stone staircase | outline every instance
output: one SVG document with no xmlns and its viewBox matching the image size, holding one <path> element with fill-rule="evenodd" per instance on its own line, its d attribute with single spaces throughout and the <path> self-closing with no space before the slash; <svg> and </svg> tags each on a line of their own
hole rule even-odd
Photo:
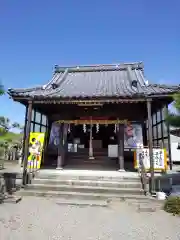
<svg viewBox="0 0 180 240">
<path fill-rule="evenodd" d="M 48 170 L 40 170 L 36 178 L 32 180 L 32 183 L 27 185 L 23 190 L 17 192 L 18 195 L 25 196 L 53 197 L 60 199 L 67 200 L 71 200 L 71 202 L 83 200 L 87 200 L 91 202 L 100 200 L 107 202 L 113 199 L 123 200 L 130 199 L 135 199 L 139 201 L 147 198 L 144 194 L 140 180 L 139 176 L 134 173 L 124 173 L 113 171 L 85 171 L 81 170 L 77 171 L 73 170 L 52 171 L 48 173 Z"/>
<path fill-rule="evenodd" d="M 83 169 L 81 168 L 88 169 L 108 169 L 113 170 L 118 169 L 118 166 L 117 159 L 110 159 L 108 156 L 108 150 L 106 149 L 101 148 L 99 149 L 94 149 L 93 152 L 94 159 L 89 159 L 89 150 L 85 148 L 86 149 L 78 149 L 78 152 L 74 153 L 68 153 L 67 160 L 67 166 L 71 166 L 69 167 L 74 168 Z"/>
</svg>

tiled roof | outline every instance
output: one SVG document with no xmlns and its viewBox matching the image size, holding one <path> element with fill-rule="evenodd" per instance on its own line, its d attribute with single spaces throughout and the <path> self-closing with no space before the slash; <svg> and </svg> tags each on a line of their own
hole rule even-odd
<svg viewBox="0 0 180 240">
<path fill-rule="evenodd" d="M 170 127 L 170 133 L 173 135 L 180 137 L 180 128 L 176 128 Z"/>
<path fill-rule="evenodd" d="M 169 86 L 156 84 L 148 84 L 146 79 L 144 75 L 143 64 L 141 63 L 131 63 L 129 64 L 100 65 L 92 66 L 66 67 L 55 67 L 55 72 L 50 82 L 46 85 L 34 88 L 24 89 L 9 89 L 8 92 L 12 97 L 21 96 L 21 97 L 44 98 L 77 98 L 100 97 L 137 97 L 168 94 L 172 93 L 177 92 L 180 88 L 179 86 Z"/>
</svg>

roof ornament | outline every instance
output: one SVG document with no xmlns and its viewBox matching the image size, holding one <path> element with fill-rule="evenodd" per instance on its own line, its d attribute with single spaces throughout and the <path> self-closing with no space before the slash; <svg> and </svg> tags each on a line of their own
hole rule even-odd
<svg viewBox="0 0 180 240">
<path fill-rule="evenodd" d="M 131 84 L 133 88 L 134 87 L 137 88 L 137 84 L 138 84 L 137 80 L 132 80 Z"/>
<path fill-rule="evenodd" d="M 145 80 L 145 84 L 148 85 L 149 84 L 148 80 Z"/>
<path fill-rule="evenodd" d="M 54 67 L 54 72 L 58 72 L 59 70 L 59 66 L 56 64 Z"/>
<path fill-rule="evenodd" d="M 53 89 L 54 89 L 58 88 L 58 84 L 54 83 L 51 84 L 51 85 Z"/>
</svg>

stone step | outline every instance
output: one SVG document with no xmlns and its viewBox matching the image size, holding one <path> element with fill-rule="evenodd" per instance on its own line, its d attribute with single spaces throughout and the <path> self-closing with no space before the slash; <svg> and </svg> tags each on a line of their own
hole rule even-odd
<svg viewBox="0 0 180 240">
<path fill-rule="evenodd" d="M 82 161 L 82 163 L 73 163 L 69 162 L 68 164 L 64 166 L 65 171 L 67 169 L 82 170 L 88 170 L 86 169 L 93 170 L 113 170 L 115 171 L 119 169 L 119 165 L 115 164 L 114 165 L 112 164 L 103 164 L 95 163 L 93 164 L 89 163 L 91 164 L 85 163 L 85 165 Z"/>
<path fill-rule="evenodd" d="M 85 200 L 81 199 L 69 199 L 57 198 L 56 200 L 56 204 L 61 205 L 65 205 L 80 206 L 85 206 L 100 207 L 108 207 L 108 202 L 105 200 L 89 200 L 83 199 Z"/>
<path fill-rule="evenodd" d="M 139 182 L 124 181 L 120 182 L 112 181 L 100 181 L 82 180 L 74 180 L 70 179 L 66 180 L 56 179 L 40 179 L 37 178 L 33 179 L 33 184 L 43 184 L 58 185 L 62 185 L 79 186 L 92 186 L 107 187 L 124 188 L 141 188 L 142 186 L 143 185 Z"/>
<path fill-rule="evenodd" d="M 117 166 L 118 167 L 119 165 L 115 163 L 107 162 L 92 161 L 92 162 L 81 160 L 83 161 L 76 161 L 72 160 L 74 161 L 68 161 L 67 165 L 65 166 L 70 166 L 72 165 L 80 169 L 84 167 L 87 167 L 84 169 L 90 169 L 97 166 L 97 170 L 99 166 L 100 170 L 101 169 L 107 168 L 108 171 L 108 165 L 109 167 L 113 167 Z"/>
<path fill-rule="evenodd" d="M 68 153 L 68 157 L 72 158 L 73 157 L 81 157 L 79 158 L 83 157 L 87 157 L 88 158 L 89 157 L 89 153 Z M 96 157 L 108 157 L 108 153 L 93 153 L 93 156 Z"/>
<path fill-rule="evenodd" d="M 99 194 L 103 193 L 122 194 L 143 195 L 144 193 L 144 191 L 142 189 L 138 188 L 118 188 L 110 187 L 112 188 L 107 187 L 91 186 L 87 186 L 63 185 L 59 185 L 41 184 L 31 184 L 26 186 L 26 189 L 32 190 L 49 191 L 56 191 L 63 192 L 67 191 L 85 193 L 99 193 Z"/>
<path fill-rule="evenodd" d="M 129 178 L 131 179 L 126 178 L 110 177 L 112 178 L 107 177 L 103 177 L 87 176 L 71 176 L 73 177 L 65 176 L 61 176 L 61 177 L 58 175 L 48 175 L 50 176 L 44 175 L 37 175 L 38 178 L 45 179 L 54 179 L 69 180 L 69 179 L 76 180 L 87 180 L 96 181 L 100 180 L 105 181 L 116 181 L 120 182 L 124 181 L 133 182 L 138 182 L 139 184 L 140 180 L 139 178 Z"/>
<path fill-rule="evenodd" d="M 144 195 L 136 194 L 128 194 L 123 193 L 119 194 L 101 193 L 89 193 L 66 191 L 56 191 L 38 190 L 27 189 L 16 192 L 17 197 L 18 196 L 29 196 L 48 197 L 52 197 L 70 199 L 70 198 L 73 199 L 80 200 L 78 199 L 93 200 L 106 200 L 117 199 L 121 200 L 132 199 L 142 200 L 148 198 Z"/>
<path fill-rule="evenodd" d="M 111 163 L 113 164 L 117 162 L 115 161 L 111 161 L 111 160 L 106 158 L 100 159 L 94 158 L 96 159 L 91 160 L 87 157 L 88 158 L 69 158 L 67 161 L 67 163 L 71 162 L 76 164 L 80 163 L 79 164 L 85 163 L 90 164 L 96 163 L 94 164 L 100 163 L 98 164 L 104 165 L 108 163 L 108 164 Z"/>
<path fill-rule="evenodd" d="M 106 148 L 93 148 L 93 152 L 96 153 L 108 153 L 108 149 Z M 88 153 L 89 153 L 89 148 L 80 148 L 82 149 L 78 148 L 78 151 L 74 153 L 85 153 L 83 152 Z M 72 151 L 71 153 L 73 153 Z"/>
<path fill-rule="evenodd" d="M 138 212 L 154 212 L 154 211 L 163 209 L 164 203 L 164 201 L 157 200 L 156 198 L 148 197 L 145 199 L 140 200 L 134 199 L 126 199 L 126 203 L 127 201 L 128 205 L 130 205 L 136 208 Z"/>
<path fill-rule="evenodd" d="M 102 165 L 114 163 L 114 161 L 110 161 L 109 159 L 98 159 L 90 160 L 87 158 L 88 159 L 73 158 L 72 159 L 68 159 L 68 163 L 83 164 L 87 164 L 85 163 L 90 164 L 100 164 Z"/>
<path fill-rule="evenodd" d="M 70 158 L 89 158 L 89 154 L 85 154 L 84 153 L 80 154 L 69 154 L 67 155 L 69 159 Z M 96 158 L 108 158 L 108 154 L 94 154 L 92 155 Z"/>
<path fill-rule="evenodd" d="M 142 204 L 146 204 L 150 203 L 155 204 L 161 207 L 164 203 L 166 201 L 162 200 L 158 200 L 157 198 L 150 196 L 146 196 L 146 199 L 142 199 L 139 203 L 139 200 L 135 199 L 127 199 L 126 202 L 131 205 L 137 205 L 141 203 Z"/>
<path fill-rule="evenodd" d="M 68 156 L 68 160 L 83 160 L 91 162 L 92 161 L 93 162 L 94 161 L 98 161 L 98 160 L 103 162 L 104 161 L 109 161 L 107 160 L 111 161 L 110 157 L 109 159 L 108 156 L 94 156 L 94 159 L 93 160 L 88 158 L 90 157 L 88 156 L 83 156 L 75 155 L 73 156 Z"/>
<path fill-rule="evenodd" d="M 62 170 L 63 171 L 54 170 L 53 173 L 49 173 L 45 171 L 40 171 L 42 172 L 37 173 L 36 178 L 44 179 L 48 179 L 67 180 L 81 180 L 100 181 L 113 181 L 120 182 L 124 181 L 131 182 L 140 182 L 140 179 L 138 175 L 136 174 L 129 176 L 128 174 L 124 173 L 123 172 L 123 176 L 121 172 L 114 172 L 117 173 L 110 176 L 107 174 L 101 175 L 87 174 L 89 175 L 83 174 L 67 174 L 67 171 L 66 173 Z M 92 170 L 91 172 L 93 172 Z"/>
<path fill-rule="evenodd" d="M 96 199 L 95 200 L 91 199 L 92 200 L 86 199 L 82 199 L 70 198 L 66 198 L 60 197 L 62 198 L 56 197 L 54 195 L 53 202 L 55 202 L 55 204 L 60 205 L 66 205 L 70 206 L 68 205 L 75 206 L 83 206 L 100 207 L 108 207 L 109 205 L 108 201 L 107 200 L 103 200 L 102 198 L 102 200 Z M 26 196 L 24 193 L 23 198 L 29 197 L 28 193 Z M 18 195 L 19 194 L 20 196 L 19 192 L 18 194 L 15 195 Z"/>
<path fill-rule="evenodd" d="M 68 158 L 66 159 L 71 160 L 88 160 L 89 162 L 97 160 L 102 161 L 107 161 L 112 159 L 108 158 L 108 156 L 92 156 L 95 158 L 93 160 L 88 158 L 90 157 L 88 156 L 81 156 L 77 155 L 79 156 L 68 156 Z"/>
</svg>

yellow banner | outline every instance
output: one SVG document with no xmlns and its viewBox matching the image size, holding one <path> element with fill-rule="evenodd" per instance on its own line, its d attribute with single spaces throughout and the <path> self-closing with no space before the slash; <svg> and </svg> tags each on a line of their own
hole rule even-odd
<svg viewBox="0 0 180 240">
<path fill-rule="evenodd" d="M 29 147 L 28 166 L 28 168 L 31 169 L 39 169 L 41 165 L 42 156 L 42 152 L 44 143 L 44 139 L 45 135 L 44 133 L 35 132 L 31 132 L 30 134 Z"/>
</svg>

